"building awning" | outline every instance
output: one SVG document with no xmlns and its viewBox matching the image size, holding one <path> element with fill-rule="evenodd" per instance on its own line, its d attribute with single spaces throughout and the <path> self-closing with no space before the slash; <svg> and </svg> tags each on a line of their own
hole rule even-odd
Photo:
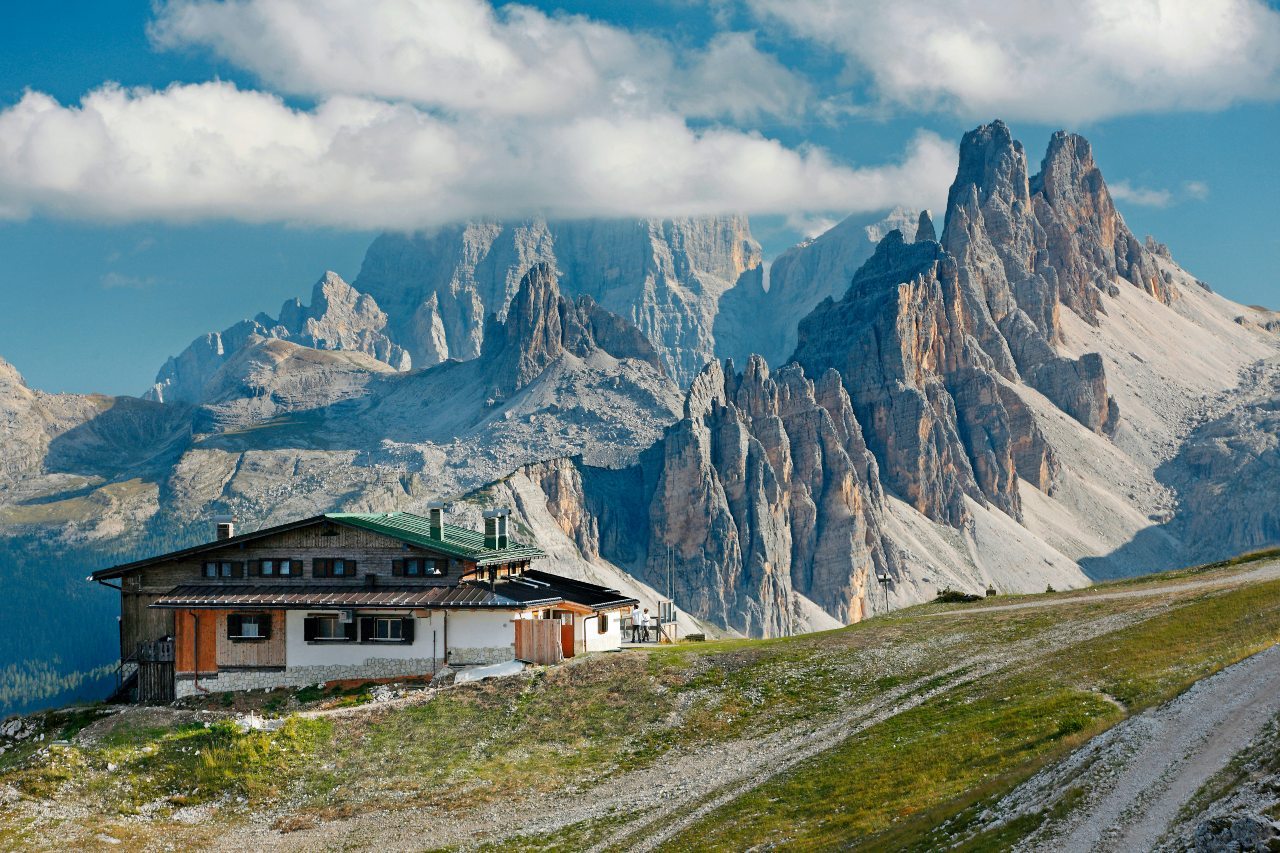
<svg viewBox="0 0 1280 853">
<path fill-rule="evenodd" d="M 497 591 L 506 594 L 515 594 L 515 590 L 519 588 L 540 590 L 543 594 L 559 596 L 563 600 L 593 611 L 614 609 L 638 604 L 638 600 L 615 589 L 551 573 L 534 570 L 526 570 L 519 575 L 497 585 Z"/>
<path fill-rule="evenodd" d="M 182 585 L 171 590 L 152 603 L 150 607 L 168 609 L 423 609 L 523 609 L 533 606 L 554 605 L 564 600 L 562 596 L 544 589 L 521 588 L 492 590 L 485 584 L 471 583 L 453 587 L 395 586 L 358 587 L 329 584 L 289 584 L 264 585 Z"/>
</svg>

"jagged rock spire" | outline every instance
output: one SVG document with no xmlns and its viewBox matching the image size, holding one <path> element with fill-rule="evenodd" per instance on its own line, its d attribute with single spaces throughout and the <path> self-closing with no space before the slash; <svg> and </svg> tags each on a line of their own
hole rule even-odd
<svg viewBox="0 0 1280 853">
<path fill-rule="evenodd" d="M 929 211 L 927 209 L 920 212 L 917 228 L 914 240 L 916 242 L 937 242 L 937 234 Z"/>
</svg>

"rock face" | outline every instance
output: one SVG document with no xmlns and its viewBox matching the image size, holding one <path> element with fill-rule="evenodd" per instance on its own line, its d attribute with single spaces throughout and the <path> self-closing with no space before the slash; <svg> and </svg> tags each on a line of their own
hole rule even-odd
<svg viewBox="0 0 1280 853">
<path fill-rule="evenodd" d="M 938 243 L 926 240 L 909 244 L 893 230 L 855 276 L 847 294 L 838 302 L 827 299 L 800 323 L 794 360 L 810 374 L 834 370 L 842 377 L 858 420 L 866 425 L 868 442 L 880 465 L 887 486 L 928 517 L 959 527 L 970 517 L 963 497 L 990 502 L 1017 519 L 1022 515 L 1016 477 L 1020 476 L 1048 491 L 1058 462 L 1016 395 L 1004 391 L 991 361 L 972 334 L 976 323 L 961 287 L 956 262 Z"/>
<path fill-rule="evenodd" d="M 653 345 L 668 373 L 685 385 L 717 351 L 713 330 L 721 296 L 741 281 L 761 277 L 761 252 L 742 216 L 666 220 L 475 222 L 412 235 L 382 234 L 369 249 L 355 286 L 375 297 L 391 316 L 391 337 L 405 345 L 417 366 L 474 358 L 482 351 L 489 312 L 504 320 L 523 276 L 536 264 L 545 264 L 559 275 L 560 286 L 571 296 L 589 295 L 595 303 L 633 323 Z"/>
<path fill-rule="evenodd" d="M 719 356 L 744 364 L 751 354 L 760 354 L 770 365 L 783 365 L 795 350 L 797 322 L 826 298 L 839 299 L 844 295 L 855 272 L 870 257 L 878 243 L 892 230 L 900 230 L 907 241 L 913 239 L 919 221 L 929 222 L 928 239 L 935 239 L 928 216 L 898 208 L 882 219 L 854 214 L 821 235 L 783 252 L 769 265 L 767 287 L 763 280 L 746 279 L 723 297 L 714 329 Z"/>
<path fill-rule="evenodd" d="M 884 503 L 875 460 L 867 449 L 849 400 L 833 370 L 814 384 L 797 365 L 787 366 L 772 377 L 765 361 L 756 355 L 741 374 L 712 362 L 695 379 L 686 396 L 684 414 L 641 463 L 628 470 L 603 471 L 586 468 L 580 477 L 591 530 L 623 531 L 601 541 L 593 533 L 591 547 L 658 589 L 665 588 L 671 562 L 676 601 L 693 615 L 753 636 L 779 636 L 811 628 L 824 613 L 844 623 L 866 616 L 868 579 L 875 571 L 897 571 L 898 561 L 880 526 Z M 628 492 L 646 499 L 638 510 L 617 509 L 617 497 Z M 560 503 L 562 477 L 544 483 L 550 502 Z"/>
<path fill-rule="evenodd" d="M 372 297 L 358 292 L 330 270 L 314 285 L 311 306 L 303 306 L 298 299 L 289 300 L 282 306 L 278 321 L 262 313 L 252 320 L 243 320 L 220 333 L 212 332 L 199 337 L 180 354 L 169 359 L 159 372 L 155 383 L 145 396 L 158 402 L 183 402 L 197 404 L 206 400 L 209 395 L 206 385 L 227 361 L 257 339 L 270 338 L 291 341 L 303 346 L 324 350 L 340 350 L 364 353 L 398 370 L 408 370 L 413 362 L 407 353 L 384 333 L 388 320 Z"/>
<path fill-rule="evenodd" d="M 637 359 L 663 374 L 663 366 L 655 349 L 635 326 L 595 304 L 590 296 L 582 296 L 574 303 L 560 295 L 556 273 L 550 265 L 539 262 L 527 272 L 510 304 L 505 323 L 491 315 L 484 350 L 484 356 L 494 362 L 496 392 L 502 396 L 511 395 L 526 385 L 566 352 L 585 358 L 599 348 L 618 358 Z"/>
<path fill-rule="evenodd" d="M 1119 412 L 1108 396 L 1101 360 L 1088 356 L 1075 363 L 1057 354 L 1052 346 L 1062 341 L 1060 313 L 1063 306 L 1094 326 L 1106 311 L 1104 296 L 1115 295 L 1121 279 L 1167 304 L 1175 293 L 1160 275 L 1152 253 L 1137 241 L 1116 211 L 1086 139 L 1060 131 L 1052 137 L 1038 174 L 1029 177 L 1025 152 L 1001 121 L 968 132 L 962 140 L 958 175 L 950 190 L 942 245 L 955 259 L 975 323 L 974 334 L 1002 377 L 1025 380 L 1086 426 L 1099 433 L 1114 430 Z"/>
</svg>

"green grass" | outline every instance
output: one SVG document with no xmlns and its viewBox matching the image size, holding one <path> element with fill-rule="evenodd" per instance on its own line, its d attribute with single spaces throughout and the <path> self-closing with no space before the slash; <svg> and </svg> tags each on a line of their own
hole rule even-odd
<svg viewBox="0 0 1280 853">
<path fill-rule="evenodd" d="M 846 846 L 857 838 L 882 847 L 888 839 L 874 838 L 915 815 L 928 812 L 928 819 L 895 833 L 894 848 L 926 843 L 931 828 L 971 806 L 970 792 L 989 784 L 1005 790 L 1043 764 L 1124 717 L 1124 713 L 1094 690 L 1112 694 L 1133 711 L 1171 698 L 1196 680 L 1280 640 L 1280 581 L 1207 595 L 1137 625 L 1081 643 L 1046 658 L 1025 670 L 968 684 L 859 733 L 802 766 L 726 804 L 676 840 L 676 849 L 738 850 L 766 843 L 811 850 Z"/>
<path fill-rule="evenodd" d="M 419 807 L 462 816 L 541 793 L 587 797 L 612 775 L 646 767 L 717 742 L 817 726 L 867 702 L 925 700 L 725 805 L 676 841 L 681 849 L 739 849 L 771 843 L 802 848 L 845 847 L 859 839 L 871 846 L 911 849 L 940 844 L 936 826 L 975 849 L 998 849 L 1068 812 L 1074 804 L 1070 797 L 984 836 L 979 818 L 984 808 L 1031 772 L 1125 716 L 1111 696 L 1132 711 L 1156 703 L 1280 636 L 1280 582 L 1212 592 L 1184 590 L 1130 598 L 1062 602 L 1053 607 L 983 612 L 980 604 L 959 618 L 921 618 L 955 608 L 933 603 L 834 631 L 777 640 L 727 640 L 588 657 L 514 678 L 460 686 L 419 704 L 370 707 L 358 714 L 319 718 L 289 717 L 277 732 L 239 732 L 228 722 L 128 725 L 129 717 L 91 742 L 41 753 L 29 745 L 0 758 L 0 781 L 37 800 L 84 804 L 127 843 L 145 846 L 161 836 L 174 809 L 208 803 L 213 809 L 202 829 L 224 827 L 254 810 L 271 809 L 281 830 L 303 829 L 323 821 L 378 810 Z M 213 696 L 180 719 L 257 708 L 273 713 L 367 702 L 369 684 L 352 687 Z M 1115 615 L 1138 623 L 1069 648 L 1030 653 L 1034 663 L 974 681 L 972 668 L 955 669 L 972 655 L 1043 643 L 1045 634 Z M 519 849 L 575 849 L 621 830 L 632 817 L 614 815 L 511 841 Z M 85 709 L 48 722 L 46 743 L 62 731 L 68 738 L 94 718 Z M 11 818 L 14 838 L 25 831 L 21 815 L 0 813 L 0 824 Z"/>
</svg>

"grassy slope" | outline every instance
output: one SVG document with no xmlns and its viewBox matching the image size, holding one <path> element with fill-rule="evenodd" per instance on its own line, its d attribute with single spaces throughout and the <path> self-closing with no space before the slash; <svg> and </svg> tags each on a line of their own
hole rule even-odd
<svg viewBox="0 0 1280 853">
<path fill-rule="evenodd" d="M 193 845 L 251 821 L 294 830 L 373 810 L 426 806 L 463 819 L 496 802 L 591 789 L 618 773 L 666 762 L 708 745 L 817 725 L 843 709 L 919 684 L 955 687 L 864 731 L 713 812 L 676 841 L 677 847 L 739 849 L 768 840 L 808 847 L 846 846 L 857 837 L 895 846 L 930 844 L 929 828 L 949 820 L 948 832 L 959 831 L 973 807 L 1125 714 L 1105 693 L 1132 709 L 1162 701 L 1195 680 L 1276 640 L 1280 633 L 1280 581 L 1224 592 L 1183 591 L 1158 597 L 1083 602 L 1051 608 L 992 612 L 921 619 L 933 605 L 833 632 L 771 641 L 735 641 L 593 657 L 521 678 L 461 687 L 424 704 L 317 719 L 294 717 L 280 731 L 241 733 L 218 719 L 227 713 L 216 697 L 200 715 L 193 711 L 157 723 L 144 715 L 121 716 L 103 733 L 92 712 L 55 712 L 39 719 L 47 737 L 0 753 L 0 846 L 41 845 L 104 834 L 143 846 L 178 837 Z M 1138 623 L 969 683 L 937 674 L 962 656 L 1036 640 L 1049 631 L 1111 615 Z M 525 840 L 527 846 L 575 848 L 616 821 L 610 818 Z M 311 690 L 265 698 L 282 712 L 301 699 L 350 704 L 352 696 L 324 699 Z"/>
</svg>

